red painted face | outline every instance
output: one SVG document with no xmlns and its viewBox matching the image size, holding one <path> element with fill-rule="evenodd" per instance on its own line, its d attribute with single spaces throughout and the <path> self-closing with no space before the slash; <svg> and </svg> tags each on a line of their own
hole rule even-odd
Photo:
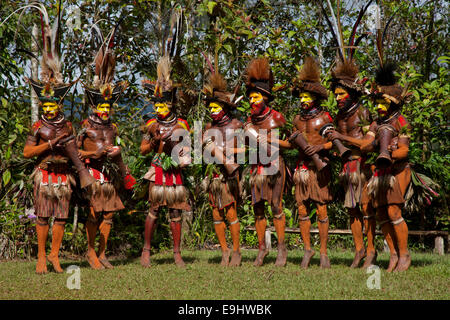
<svg viewBox="0 0 450 320">
<path fill-rule="evenodd" d="M 95 112 L 98 117 L 104 121 L 108 120 L 109 119 L 111 110 L 110 109 L 110 104 L 108 103 L 103 103 L 98 105 Z"/>
<path fill-rule="evenodd" d="M 170 113 L 170 108 L 169 104 L 165 103 L 156 103 L 154 107 L 157 114 L 157 117 L 161 120 L 163 120 L 169 116 L 171 112 Z"/>
<path fill-rule="evenodd" d="M 338 108 L 342 108 L 346 107 L 347 103 L 350 98 L 350 94 L 344 89 L 340 87 L 337 87 L 334 92 L 336 97 Z"/>
<path fill-rule="evenodd" d="M 254 115 L 258 115 L 262 113 L 266 108 L 266 107 L 263 96 L 258 92 L 251 92 L 249 98 L 250 98 L 251 114 Z"/>
<path fill-rule="evenodd" d="M 225 111 L 224 111 L 222 106 L 221 103 L 217 102 L 211 102 L 209 105 L 210 113 L 211 117 L 213 120 L 214 121 L 220 121 L 223 117 L 225 115 Z"/>
<path fill-rule="evenodd" d="M 300 100 L 300 102 L 303 109 L 308 110 L 312 108 L 315 104 L 315 97 L 309 92 L 302 92 L 299 94 Z"/>
</svg>

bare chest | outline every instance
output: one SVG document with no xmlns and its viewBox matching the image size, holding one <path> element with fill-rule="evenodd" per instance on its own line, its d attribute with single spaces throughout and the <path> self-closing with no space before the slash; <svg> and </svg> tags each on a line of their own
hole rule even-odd
<svg viewBox="0 0 450 320">
<path fill-rule="evenodd" d="M 303 133 L 309 144 L 322 144 L 328 141 L 322 138 L 319 132 L 323 125 L 331 122 L 323 117 L 317 117 L 315 118 L 306 120 L 304 119 L 299 119 L 295 124 L 296 128 Z"/>
</svg>

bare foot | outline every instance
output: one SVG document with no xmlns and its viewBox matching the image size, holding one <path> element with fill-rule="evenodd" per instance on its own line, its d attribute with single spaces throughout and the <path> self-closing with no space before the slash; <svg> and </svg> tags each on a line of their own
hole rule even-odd
<svg viewBox="0 0 450 320">
<path fill-rule="evenodd" d="M 323 268 L 331 268 L 331 266 L 329 258 L 326 254 L 321 254 L 320 257 L 320 267 Z"/>
<path fill-rule="evenodd" d="M 141 265 L 146 268 L 149 267 L 150 267 L 150 249 L 148 248 L 143 248 L 140 260 Z"/>
<path fill-rule="evenodd" d="M 175 264 L 179 267 L 185 267 L 185 264 L 181 256 L 181 253 L 179 252 L 175 252 L 174 255 Z"/>
<path fill-rule="evenodd" d="M 397 266 L 394 271 L 397 272 L 406 271 L 409 267 L 411 263 L 411 257 L 409 253 L 404 255 L 403 255 L 399 258 Z"/>
<path fill-rule="evenodd" d="M 238 251 L 233 251 L 230 264 L 228 265 L 231 266 L 240 266 L 241 262 L 241 253 Z"/>
<path fill-rule="evenodd" d="M 315 255 L 315 251 L 313 250 L 306 250 L 305 249 L 304 254 L 301 264 L 301 267 L 304 269 L 308 268 L 311 258 Z"/>
<path fill-rule="evenodd" d="M 365 250 L 363 247 L 360 251 L 356 252 L 354 259 L 350 267 L 353 268 L 357 268 L 359 265 L 361 261 L 365 256 L 366 255 Z"/>
<path fill-rule="evenodd" d="M 222 255 L 221 266 L 228 266 L 229 264 L 230 250 L 224 250 L 226 251 L 222 251 Z"/>
<path fill-rule="evenodd" d="M 285 243 L 284 242 L 278 244 L 278 251 L 277 258 L 275 264 L 277 266 L 278 266 L 282 267 L 286 265 L 287 255 L 287 251 Z"/>
<path fill-rule="evenodd" d="M 86 252 L 86 257 L 88 262 L 93 269 L 98 270 L 104 269 L 103 265 L 102 265 L 98 259 L 97 254 L 96 256 L 95 250 L 88 250 L 87 254 Z"/>
<path fill-rule="evenodd" d="M 265 248 L 260 248 L 260 251 L 259 249 L 258 254 L 254 262 L 254 266 L 262 266 L 265 256 L 270 252 Z"/>
<path fill-rule="evenodd" d="M 389 265 L 386 271 L 388 272 L 392 272 L 396 266 L 398 261 L 398 255 L 396 253 L 392 254 L 391 252 L 390 257 Z"/>
<path fill-rule="evenodd" d="M 377 257 L 377 252 L 375 251 L 376 252 L 367 253 L 365 261 L 362 267 L 364 269 L 365 269 L 375 264 Z"/>
<path fill-rule="evenodd" d="M 39 274 L 46 274 L 48 272 L 47 269 L 46 261 L 46 257 L 45 256 L 43 257 L 38 257 L 38 260 L 36 266 L 36 273 Z"/>
<path fill-rule="evenodd" d="M 62 273 L 64 272 L 60 265 L 59 259 L 57 255 L 54 256 L 53 257 L 51 253 L 47 258 L 48 261 L 52 264 L 54 269 L 56 273 Z"/>
<path fill-rule="evenodd" d="M 108 260 L 105 255 L 100 255 L 99 258 L 100 263 L 107 269 L 113 269 L 114 267 Z"/>
</svg>

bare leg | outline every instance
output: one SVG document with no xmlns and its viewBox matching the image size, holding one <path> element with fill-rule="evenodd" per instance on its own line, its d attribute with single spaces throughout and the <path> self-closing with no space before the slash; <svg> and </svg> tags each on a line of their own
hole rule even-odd
<svg viewBox="0 0 450 320">
<path fill-rule="evenodd" d="M 65 223 L 66 223 L 65 219 L 55 219 L 52 229 L 52 243 L 51 252 L 47 258 L 48 261 L 51 262 L 54 268 L 55 272 L 59 273 L 63 273 L 63 270 L 60 265 L 59 260 L 59 252 L 62 241 L 63 240 Z"/>
<path fill-rule="evenodd" d="M 301 267 L 306 269 L 309 265 L 310 259 L 314 256 L 315 252 L 311 249 L 310 234 L 310 229 L 311 225 L 310 218 L 307 211 L 306 205 L 303 203 L 298 207 L 299 215 L 299 222 L 301 235 L 304 243 L 304 255 L 301 263 Z"/>
<path fill-rule="evenodd" d="M 240 224 L 238 218 L 236 209 L 234 204 L 226 208 L 227 211 L 226 216 L 228 223 L 229 221 L 229 226 L 233 244 L 233 252 L 229 266 L 238 266 L 241 264 L 240 241 Z"/>
<path fill-rule="evenodd" d="M 150 265 L 150 259 L 151 243 L 155 229 L 156 229 L 158 211 L 153 209 L 150 209 L 145 222 L 144 240 L 144 244 L 141 256 L 140 262 L 143 267 L 149 267 Z"/>
<path fill-rule="evenodd" d="M 255 225 L 258 238 L 259 245 L 259 249 L 257 257 L 254 262 L 254 266 L 262 266 L 265 257 L 268 253 L 265 243 L 265 232 L 267 223 L 265 217 L 264 207 L 264 203 L 262 200 L 261 202 L 254 204 L 255 219 L 256 217 Z"/>
<path fill-rule="evenodd" d="M 389 248 L 390 252 L 390 258 L 389 265 L 386 271 L 388 272 L 392 272 L 396 266 L 398 261 L 398 249 L 396 243 L 396 238 L 394 229 L 389 219 L 386 207 L 377 208 L 377 218 L 379 222 L 380 226 Z"/>
<path fill-rule="evenodd" d="M 180 244 L 181 246 L 181 210 L 169 208 L 169 215 L 171 220 L 170 223 L 170 227 L 172 232 L 173 240 L 173 248 L 175 264 L 180 267 L 185 267 L 185 264 L 182 258 L 181 253 Z"/>
<path fill-rule="evenodd" d="M 355 256 L 353 261 L 350 267 L 352 268 L 356 268 L 365 255 L 365 251 L 363 239 L 362 224 L 362 215 L 358 207 L 354 208 L 349 208 L 348 210 L 350 217 L 350 223 L 354 242 L 355 246 Z"/>
<path fill-rule="evenodd" d="M 364 226 L 365 232 L 367 236 L 367 252 L 365 261 L 362 268 L 367 268 L 372 265 L 376 262 L 377 255 L 374 244 L 375 239 L 376 223 L 374 211 L 372 205 L 368 203 L 363 205 L 364 222 Z"/>
<path fill-rule="evenodd" d="M 275 264 L 277 266 L 284 266 L 286 265 L 287 255 L 287 249 L 285 243 L 285 217 L 284 213 L 281 213 L 278 217 L 274 215 L 274 217 L 273 221 L 277 235 L 278 239 L 278 251 L 277 258 Z"/>
<path fill-rule="evenodd" d="M 389 205 L 388 208 L 388 214 L 392 224 L 395 231 L 399 252 L 399 258 L 397 266 L 395 271 L 406 271 L 409 267 L 411 263 L 411 258 L 407 248 L 408 242 L 408 228 L 406 223 L 401 215 L 401 210 L 400 206 L 396 205 Z"/>
<path fill-rule="evenodd" d="M 36 268 L 36 274 L 43 274 L 47 273 L 46 258 L 46 243 L 48 235 L 49 228 L 48 219 L 50 218 L 38 217 L 36 224 L 36 228 L 38 245 L 38 258 Z"/>
<path fill-rule="evenodd" d="M 317 208 L 318 224 L 320 239 L 320 266 L 323 268 L 330 268 L 330 262 L 327 253 L 327 249 L 328 233 L 329 223 L 327 213 L 327 209 L 326 205 L 317 204 L 316 203 Z"/>
<path fill-rule="evenodd" d="M 91 206 L 87 222 L 86 223 L 86 228 L 88 244 L 88 250 L 86 256 L 89 263 L 92 268 L 97 270 L 100 269 L 104 269 L 103 265 L 99 261 L 95 251 L 95 241 L 96 235 L 98 228 L 98 215 Z"/>
<path fill-rule="evenodd" d="M 108 239 L 111 229 L 113 222 L 113 216 L 114 212 L 107 212 L 103 214 L 103 219 L 99 227 L 100 234 L 99 245 L 98 257 L 100 262 L 105 268 L 112 269 L 113 267 L 107 259 L 105 253 Z"/>
<path fill-rule="evenodd" d="M 220 210 L 216 208 L 213 208 L 213 220 L 215 230 L 222 252 L 222 258 L 221 265 L 224 266 L 228 266 L 230 253 L 227 245 L 226 238 L 226 223 L 225 225 L 223 214 L 224 214 L 223 210 Z"/>
</svg>

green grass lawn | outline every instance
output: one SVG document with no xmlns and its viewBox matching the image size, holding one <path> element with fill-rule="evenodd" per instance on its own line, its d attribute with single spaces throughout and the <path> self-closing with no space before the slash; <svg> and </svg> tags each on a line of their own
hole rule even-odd
<svg viewBox="0 0 450 320">
<path fill-rule="evenodd" d="M 361 269 L 349 269 L 354 254 L 349 251 L 329 251 L 332 269 L 324 270 L 319 268 L 318 254 L 314 257 L 308 270 L 302 270 L 299 266 L 303 253 L 297 249 L 289 251 L 287 267 L 279 268 L 274 266 L 277 251 L 272 251 L 266 258 L 266 264 L 262 267 L 257 268 L 252 265 L 257 250 L 243 250 L 243 262 L 241 267 L 233 268 L 226 268 L 219 265 L 221 257 L 220 251 L 192 251 L 184 250 L 182 254 L 187 265 L 184 269 L 177 268 L 173 263 L 171 251 L 152 255 L 152 267 L 146 270 L 140 266 L 139 259 L 127 260 L 110 260 L 116 267 L 111 270 L 92 271 L 85 261 L 73 260 L 62 260 L 62 266 L 65 270 L 71 265 L 81 266 L 81 289 L 70 290 L 65 286 L 71 274 L 57 274 L 53 272 L 43 275 L 35 275 L 35 261 L 0 261 L 0 299 L 185 299 L 382 299 L 450 299 L 450 255 L 441 256 L 434 254 L 412 253 L 412 265 L 407 272 L 387 274 L 384 270 L 387 266 L 389 257 L 387 253 L 381 253 L 378 259 L 378 264 L 381 268 L 381 289 L 367 289 L 367 279 L 372 275 Z"/>
</svg>

